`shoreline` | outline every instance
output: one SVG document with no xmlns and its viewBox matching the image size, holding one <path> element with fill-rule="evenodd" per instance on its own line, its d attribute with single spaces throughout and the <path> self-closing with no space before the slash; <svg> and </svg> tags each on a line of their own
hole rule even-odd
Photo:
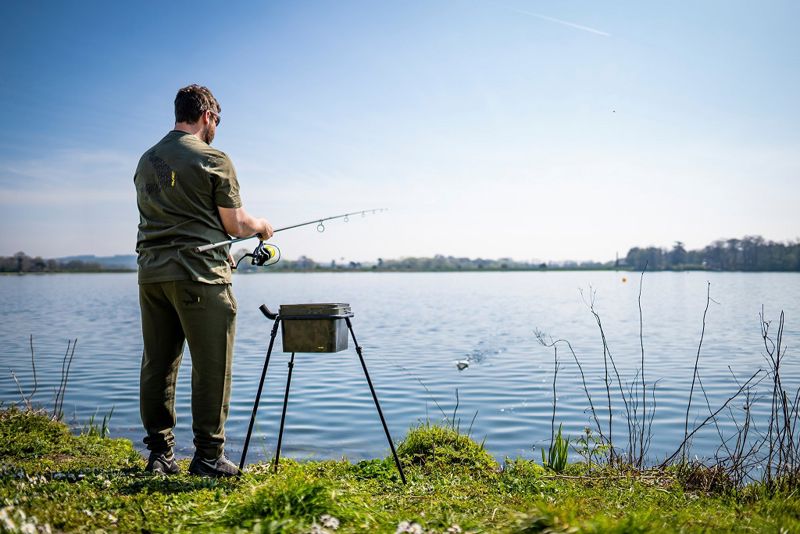
<svg viewBox="0 0 800 534">
<path fill-rule="evenodd" d="M 301 274 L 332 273 L 366 273 L 371 274 L 394 273 L 530 273 L 569 272 L 611 272 L 641 274 L 642 271 L 618 268 L 558 268 L 536 269 L 433 269 L 429 270 L 417 269 L 402 270 L 398 269 L 339 269 L 322 268 L 318 269 L 270 269 L 233 272 L 234 275 L 278 274 L 284 273 Z M 671 269 L 663 269 L 659 270 L 646 270 L 647 274 L 658 273 L 731 273 L 754 274 L 767 273 L 771 274 L 792 273 L 800 273 L 800 271 L 788 270 L 741 270 Z M 85 274 L 136 274 L 136 270 L 119 269 L 121 270 L 76 271 L 32 272 L 0 272 L 0 276 L 35 276 Z"/>
</svg>

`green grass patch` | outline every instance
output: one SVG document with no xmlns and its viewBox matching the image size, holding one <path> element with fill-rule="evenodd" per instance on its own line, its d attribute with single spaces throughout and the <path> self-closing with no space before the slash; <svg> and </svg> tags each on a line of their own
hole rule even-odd
<svg viewBox="0 0 800 534">
<path fill-rule="evenodd" d="M 249 526 L 256 522 L 266 520 L 271 523 L 290 520 L 297 520 L 310 523 L 331 510 L 333 504 L 331 491 L 322 480 L 300 470 L 290 470 L 289 474 L 283 477 L 275 477 L 263 483 L 257 483 L 252 486 L 249 493 L 245 493 L 242 499 L 229 509 L 226 515 L 227 524 Z"/>
<path fill-rule="evenodd" d="M 506 460 L 501 467 L 479 444 L 451 428 L 426 425 L 413 428 L 398 446 L 409 484 L 401 484 L 392 457 L 352 463 L 345 461 L 296 462 L 286 458 L 276 475 L 269 464 L 255 464 L 238 480 L 212 480 L 181 474 L 165 478 L 143 472 L 145 463 L 128 441 L 103 438 L 102 432 L 73 437 L 63 424 L 50 420 L 46 414 L 12 410 L 0 411 L 0 531 L 66 531 L 181 532 L 280 532 L 395 533 L 399 526 L 438 533 L 454 532 L 549 533 L 570 532 L 611 533 L 678 532 L 800 532 L 800 500 L 795 489 L 773 495 L 756 485 L 741 490 L 721 489 L 713 473 L 668 471 L 636 472 L 569 464 L 558 474 L 528 459 Z M 183 474 L 188 467 L 188 460 L 180 460 Z"/>
<path fill-rule="evenodd" d="M 22 470 L 27 474 L 32 475 L 58 472 L 89 471 L 115 469 L 131 469 L 139 464 L 141 459 L 129 440 L 104 438 L 94 432 L 87 435 L 75 436 L 70 433 L 66 425 L 55 421 L 44 411 L 25 411 L 12 408 L 0 411 L 0 466 L 12 460 L 15 470 Z"/>
<path fill-rule="evenodd" d="M 460 433 L 450 426 L 439 426 L 425 423 L 410 430 L 397 449 L 398 455 L 403 462 L 412 465 L 422 467 L 427 472 L 455 471 L 467 473 L 474 476 L 489 474 L 498 470 L 499 466 L 493 457 L 480 445 L 466 435 Z"/>
</svg>

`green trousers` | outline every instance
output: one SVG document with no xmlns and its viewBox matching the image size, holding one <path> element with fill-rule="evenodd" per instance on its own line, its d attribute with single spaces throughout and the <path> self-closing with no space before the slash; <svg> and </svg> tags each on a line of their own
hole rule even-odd
<svg viewBox="0 0 800 534">
<path fill-rule="evenodd" d="M 172 281 L 168 282 L 139 284 L 139 292 L 144 346 L 140 382 L 140 408 L 142 421 L 147 434 L 144 440 L 149 450 L 159 452 L 170 450 L 174 445 L 173 429 L 176 425 L 175 396 L 177 377 L 185 343 L 187 341 L 192 360 L 191 403 L 195 452 L 205 458 L 217 458 L 223 451 L 225 438 L 224 427 L 229 408 L 236 312 L 237 305 L 229 284 L 207 284 L 191 281 Z"/>
</svg>

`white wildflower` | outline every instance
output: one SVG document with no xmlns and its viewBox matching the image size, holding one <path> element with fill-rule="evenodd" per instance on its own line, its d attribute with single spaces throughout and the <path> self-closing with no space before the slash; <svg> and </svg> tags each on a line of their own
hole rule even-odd
<svg viewBox="0 0 800 534">
<path fill-rule="evenodd" d="M 13 532 L 17 529 L 16 525 L 11 518 L 9 512 L 13 512 L 13 507 L 9 506 L 0 509 L 0 524 L 5 530 Z"/>
<path fill-rule="evenodd" d="M 410 534 L 424 534 L 424 531 L 421 525 L 415 522 L 401 521 L 398 525 L 397 529 L 395 534 L 409 533 Z"/>
<path fill-rule="evenodd" d="M 37 534 L 37 529 L 35 524 L 33 523 L 28 523 L 26 522 L 20 526 L 19 531 L 22 534 Z"/>
<path fill-rule="evenodd" d="M 340 522 L 337 518 L 328 514 L 324 514 L 320 517 L 320 521 L 323 527 L 328 528 L 335 530 L 340 526 Z"/>
<path fill-rule="evenodd" d="M 461 534 L 462 530 L 460 526 L 456 524 L 454 524 L 446 530 L 446 534 Z"/>
</svg>

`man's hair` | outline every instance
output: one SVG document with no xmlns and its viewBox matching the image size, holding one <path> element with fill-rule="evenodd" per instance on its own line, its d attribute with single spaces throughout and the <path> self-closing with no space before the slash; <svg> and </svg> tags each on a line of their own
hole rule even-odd
<svg viewBox="0 0 800 534">
<path fill-rule="evenodd" d="M 205 111 L 209 110 L 217 113 L 221 113 L 221 107 L 216 99 L 207 87 L 194 84 L 179 89 L 174 101 L 175 109 L 175 122 L 195 123 Z"/>
</svg>

